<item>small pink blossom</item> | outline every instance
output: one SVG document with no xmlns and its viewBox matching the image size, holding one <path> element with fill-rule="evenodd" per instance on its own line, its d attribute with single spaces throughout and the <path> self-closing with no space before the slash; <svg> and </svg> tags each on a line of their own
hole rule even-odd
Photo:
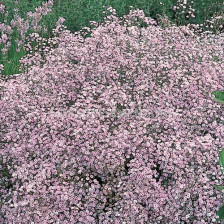
<svg viewBox="0 0 224 224">
<path fill-rule="evenodd" d="M 2 34 L 2 35 L 1 39 L 3 43 L 6 43 L 8 38 L 7 34 Z"/>
</svg>

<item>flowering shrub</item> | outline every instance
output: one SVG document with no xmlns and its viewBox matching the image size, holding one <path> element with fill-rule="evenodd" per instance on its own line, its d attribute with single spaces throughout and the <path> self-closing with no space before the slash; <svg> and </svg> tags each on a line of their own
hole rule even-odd
<svg viewBox="0 0 224 224">
<path fill-rule="evenodd" d="M 211 16 L 213 17 L 209 20 L 206 20 L 204 24 L 204 27 L 207 28 L 208 28 L 214 32 L 212 33 L 218 33 L 223 30 L 224 26 L 223 27 L 224 21 L 224 14 L 223 12 L 221 13 L 215 15 L 217 16 Z"/>
<path fill-rule="evenodd" d="M 18 1 L 14 1 L 13 17 L 8 15 L 11 13 L 4 4 L 0 4 L 0 47 L 1 51 L 0 60 L 0 65 L 4 67 L 4 74 L 11 74 L 10 71 L 13 72 L 17 71 L 18 69 L 16 65 L 16 61 L 18 64 L 18 60 L 28 52 L 24 52 L 23 46 L 24 46 L 27 35 L 33 32 L 40 33 L 42 32 L 42 34 L 48 32 L 46 28 L 40 25 L 40 21 L 42 20 L 42 16 L 49 14 L 52 10 L 53 0 L 49 0 L 46 2 L 42 2 L 41 6 L 35 8 L 35 12 L 32 13 L 31 11 L 27 12 L 27 19 L 23 18 L 19 15 L 19 11 L 18 7 L 19 3 Z"/>
<path fill-rule="evenodd" d="M 224 149 L 222 149 L 221 153 L 220 151 L 219 162 L 220 167 L 221 165 L 222 172 L 223 174 L 224 170 Z M 224 218 L 224 205 L 222 205 L 219 209 L 218 213 L 217 213 L 219 217 L 220 220 L 223 220 Z M 223 189 L 224 191 L 224 187 L 219 185 L 214 185 L 215 188 L 222 192 L 224 192 Z"/>
<path fill-rule="evenodd" d="M 173 9 L 176 13 L 175 12 L 175 16 L 177 23 L 183 24 L 184 21 L 189 19 L 190 17 L 194 18 L 195 16 L 195 10 L 193 4 L 194 6 L 194 1 L 184 0 L 177 0 L 177 2 L 176 4 L 173 8 Z"/>
<path fill-rule="evenodd" d="M 42 15 L 47 15 L 50 11 L 51 13 L 51 8 L 53 5 L 53 0 L 49 0 L 48 2 L 43 2 L 41 7 L 39 7 L 35 8 L 35 12 L 33 14 L 31 11 L 27 13 L 28 19 L 26 20 L 25 21 L 23 17 L 22 19 L 18 13 L 18 8 L 14 8 L 14 15 L 13 19 L 9 22 L 7 19 L 8 15 L 8 11 L 6 11 L 6 7 L 2 4 L 0 6 L 0 13 L 4 15 L 5 17 L 4 23 L 1 23 L 1 25 L 0 29 L 2 36 L 1 34 L 0 44 L 1 42 L 4 44 L 2 49 L 2 53 L 4 54 L 8 51 L 11 44 L 10 42 L 12 37 L 10 35 L 13 33 L 14 29 L 18 32 L 19 36 L 20 39 L 16 39 L 17 47 L 17 51 L 20 51 L 20 46 L 24 44 L 25 38 L 27 33 L 30 28 L 36 32 L 37 32 L 41 31 L 41 27 L 42 26 L 38 25 L 42 18 Z M 15 4 L 18 4 L 17 0 L 16 2 L 15 0 Z M 9 25 L 6 24 L 9 23 Z"/>
<path fill-rule="evenodd" d="M 110 7 L 111 14 L 105 18 L 105 22 L 90 30 L 86 28 L 81 32 L 73 34 L 67 30 L 62 30 L 57 40 L 58 48 L 46 51 L 41 64 L 34 63 L 41 57 L 39 52 L 23 59 L 24 66 L 27 65 L 25 73 L 8 79 L 1 78 L 0 85 L 0 158 L 1 162 L 0 171 L 1 223 L 113 223 L 125 223 L 129 224 L 144 223 L 194 223 L 199 224 L 216 223 L 216 213 L 222 202 L 219 192 L 214 190 L 213 185 L 221 183 L 221 171 L 217 168 L 219 151 L 223 146 L 223 107 L 214 101 L 210 91 L 223 88 L 223 36 L 217 39 L 197 36 L 187 28 L 183 29 L 173 26 L 163 29 L 155 25 L 155 21 L 146 17 L 141 10 L 133 11 L 123 18 L 117 18 L 114 10 Z M 138 28 L 139 19 L 148 24 L 147 28 Z M 90 37 L 84 38 L 89 33 Z"/>
<path fill-rule="evenodd" d="M 215 96 L 214 100 L 222 104 L 224 104 L 224 92 L 222 91 L 216 91 L 212 92 L 213 96 L 214 94 Z M 224 149 L 222 149 L 221 153 L 220 151 L 219 160 L 219 164 L 221 167 L 222 173 L 224 173 Z M 224 218 L 224 205 L 222 205 L 219 209 L 218 213 L 217 213 L 219 217 L 220 220 L 223 220 Z M 214 185 L 214 187 L 223 193 L 224 187 L 219 185 Z"/>
</svg>

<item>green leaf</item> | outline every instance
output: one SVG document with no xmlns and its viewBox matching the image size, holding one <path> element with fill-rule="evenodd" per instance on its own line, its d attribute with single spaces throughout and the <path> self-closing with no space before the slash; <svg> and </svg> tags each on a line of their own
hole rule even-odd
<svg viewBox="0 0 224 224">
<path fill-rule="evenodd" d="M 219 163 L 222 169 L 222 173 L 223 172 L 224 164 L 224 149 L 222 149 L 221 153 L 220 151 Z"/>
<path fill-rule="evenodd" d="M 224 218 L 224 204 L 219 210 L 217 214 L 218 215 L 220 220 L 223 220 Z"/>
<path fill-rule="evenodd" d="M 213 59 L 213 61 L 217 61 L 215 62 L 219 61 L 219 58 L 216 56 L 214 56 Z"/>
<path fill-rule="evenodd" d="M 212 94 L 215 95 L 214 101 L 215 100 L 217 102 L 224 104 L 224 91 L 213 91 Z"/>
<path fill-rule="evenodd" d="M 224 187 L 223 187 L 219 185 L 214 185 L 214 187 L 220 191 L 222 191 L 224 188 Z"/>
<path fill-rule="evenodd" d="M 224 101 L 219 99 L 214 98 L 216 99 L 213 100 L 219 103 L 224 104 Z"/>
</svg>

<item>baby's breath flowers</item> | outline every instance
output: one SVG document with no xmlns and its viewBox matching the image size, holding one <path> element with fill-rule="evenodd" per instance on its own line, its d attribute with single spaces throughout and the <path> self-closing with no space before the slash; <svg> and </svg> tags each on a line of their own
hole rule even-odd
<svg viewBox="0 0 224 224">
<path fill-rule="evenodd" d="M 90 32 L 90 37 L 83 39 L 81 31 L 73 34 L 67 30 L 56 29 L 55 38 L 45 41 L 58 46 L 44 51 L 37 51 L 22 59 L 27 70 L 22 74 L 7 80 L 0 79 L 0 202 L 0 218 L 2 223 L 81 223 L 85 224 L 106 223 L 156 223 L 160 224 L 187 223 L 203 224 L 216 223 L 216 213 L 222 202 L 221 194 L 213 188 L 214 184 L 221 185 L 221 172 L 218 166 L 218 154 L 223 145 L 223 107 L 212 100 L 211 92 L 223 88 L 224 83 L 223 76 L 224 63 L 222 35 L 218 38 L 200 37 L 196 34 L 192 35 L 190 29 L 171 26 L 163 28 L 155 26 L 156 22 L 150 18 L 146 18 L 141 10 L 133 11 L 126 17 L 118 18 L 115 11 L 110 7 L 111 15 L 106 16 L 104 23 L 96 25 Z M 138 27 L 139 20 L 147 21 L 148 26 L 143 28 Z M 36 33 L 29 37 L 43 42 Z M 62 26 L 63 18 L 57 24 Z"/>
<path fill-rule="evenodd" d="M 17 7 L 19 3 L 15 0 L 15 8 L 13 9 L 14 13 L 12 21 L 8 21 L 8 11 L 7 11 L 5 6 L 1 2 L 0 7 L 0 14 L 4 15 L 4 19 L 3 23 L 0 23 L 0 42 L 1 52 L 3 55 L 4 59 L 7 58 L 7 53 L 10 49 L 13 39 L 17 45 L 15 50 L 17 53 L 20 52 L 21 48 L 25 43 L 25 40 L 28 32 L 39 32 L 40 34 L 41 29 L 46 32 L 46 27 L 45 29 L 39 24 L 41 20 L 43 15 L 47 15 L 50 12 L 53 5 L 53 0 L 49 0 L 46 2 L 42 2 L 41 6 L 36 8 L 34 13 L 30 12 L 26 12 L 28 17 L 27 19 L 22 18 L 19 14 L 19 11 Z M 17 35 L 12 35 L 16 33 L 14 32 L 15 31 L 19 34 Z M 0 59 L 2 59 L 1 56 Z"/>
</svg>

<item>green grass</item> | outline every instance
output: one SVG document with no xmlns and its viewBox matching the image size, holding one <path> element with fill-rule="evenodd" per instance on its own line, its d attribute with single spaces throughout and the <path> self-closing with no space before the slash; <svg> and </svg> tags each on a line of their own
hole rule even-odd
<svg viewBox="0 0 224 224">
<path fill-rule="evenodd" d="M 158 19 L 158 14 L 168 16 L 170 20 L 178 25 L 185 25 L 191 23 L 201 24 L 215 15 L 224 13 L 224 0 L 194 0 L 194 5 L 196 17 L 188 19 L 184 16 L 176 14 L 172 9 L 175 4 L 176 4 L 177 0 L 106 0 L 54 0 L 53 11 L 42 18 L 41 25 L 46 27 L 48 30 L 47 34 L 42 33 L 41 36 L 46 37 L 52 37 L 52 29 L 55 28 L 55 24 L 60 16 L 66 18 L 65 24 L 70 31 L 74 32 L 79 30 L 85 26 L 90 27 L 89 21 L 103 22 L 103 4 L 107 7 L 111 6 L 117 11 L 117 15 L 120 17 L 128 13 L 131 5 L 136 9 L 138 8 L 143 10 L 146 16 L 149 16 L 155 19 Z M 3 75 L 7 75 L 19 73 L 19 60 L 27 53 L 23 50 L 19 53 L 16 52 L 16 47 L 15 42 L 12 42 L 11 48 L 5 58 L 0 53 L 0 63 L 3 63 L 4 67 Z M 35 7 L 41 6 L 41 3 L 46 1 L 40 0 L 20 0 L 18 5 L 19 15 L 26 20 L 26 13 L 30 11 L 34 12 Z M 6 7 L 9 13 L 7 23 L 8 25 L 13 17 L 13 8 L 15 7 L 14 0 L 0 0 Z M 0 22 L 3 24 L 4 18 L 0 13 Z M 18 36 L 14 32 L 13 36 L 14 40 Z M 28 32 L 31 33 L 32 29 Z"/>
</svg>

